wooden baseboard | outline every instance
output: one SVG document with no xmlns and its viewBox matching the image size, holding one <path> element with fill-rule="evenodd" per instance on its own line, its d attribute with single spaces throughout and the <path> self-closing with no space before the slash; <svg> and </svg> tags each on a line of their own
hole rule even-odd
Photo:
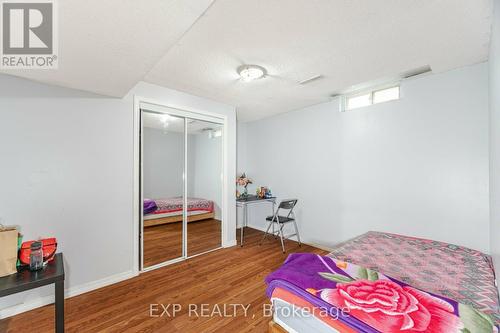
<svg viewBox="0 0 500 333">
<path fill-rule="evenodd" d="M 169 223 L 180 222 L 182 221 L 183 217 L 182 215 L 174 215 L 176 216 L 160 217 L 162 218 L 144 220 L 144 227 L 148 227 L 153 226 L 165 224 Z M 192 215 L 191 215 L 187 217 L 187 222 L 191 222 L 196 221 L 207 219 L 211 219 L 215 217 L 215 213 L 214 212 L 210 212 L 208 213 Z"/>
<path fill-rule="evenodd" d="M 269 323 L 268 329 L 268 333 L 289 333 L 284 329 L 278 324 L 272 320 Z"/>
</svg>

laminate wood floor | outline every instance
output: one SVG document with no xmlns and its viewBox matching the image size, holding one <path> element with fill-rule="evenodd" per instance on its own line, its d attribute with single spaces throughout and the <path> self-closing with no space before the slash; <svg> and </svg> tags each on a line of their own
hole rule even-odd
<svg viewBox="0 0 500 333">
<path fill-rule="evenodd" d="M 146 227 L 144 231 L 144 266 L 147 267 L 169 260 L 182 257 L 182 222 L 175 222 L 162 225 Z M 219 220 L 215 219 L 188 222 L 187 226 L 187 240 L 188 255 L 190 256 L 208 251 L 217 248 L 221 246 L 221 224 Z"/>
<path fill-rule="evenodd" d="M 245 232 L 245 243 L 243 247 L 237 246 L 219 250 L 143 274 L 131 279 L 81 295 L 66 300 L 66 332 L 263 332 L 267 332 L 270 317 L 265 317 L 262 310 L 264 304 L 270 303 L 265 294 L 266 286 L 264 282 L 265 276 L 280 266 L 290 252 L 310 252 L 323 254 L 327 252 L 304 244 L 300 248 L 297 243 L 290 240 L 286 241 L 287 254 L 282 254 L 279 241 L 269 237 L 262 246 L 257 245 L 263 233 L 246 227 Z M 49 305 L 0 321 L 0 332 L 54 332 L 54 305 Z M 243 309 L 239 309 L 234 317 L 223 317 L 219 316 L 201 317 L 201 304 L 208 304 L 209 310 L 219 306 L 238 303 L 250 306 L 245 318 Z M 174 303 L 181 304 L 182 310 L 174 317 L 170 316 L 150 317 L 150 304 L 162 304 L 166 306 Z M 189 314 L 189 304 L 197 305 L 198 316 Z"/>
</svg>

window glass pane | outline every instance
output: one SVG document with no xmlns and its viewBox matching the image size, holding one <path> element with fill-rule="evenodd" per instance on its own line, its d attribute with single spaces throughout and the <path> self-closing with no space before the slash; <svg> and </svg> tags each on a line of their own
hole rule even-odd
<svg viewBox="0 0 500 333">
<path fill-rule="evenodd" d="M 347 98 L 347 108 L 348 110 L 361 107 L 367 106 L 371 104 L 370 97 L 370 93 L 362 95 Z"/>
<path fill-rule="evenodd" d="M 399 86 L 395 86 L 397 87 L 393 87 L 373 92 L 373 104 L 399 99 Z"/>
</svg>

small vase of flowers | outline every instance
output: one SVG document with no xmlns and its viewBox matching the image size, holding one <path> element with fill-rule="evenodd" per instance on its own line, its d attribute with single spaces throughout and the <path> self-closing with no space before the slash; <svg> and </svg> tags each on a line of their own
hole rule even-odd
<svg viewBox="0 0 500 333">
<path fill-rule="evenodd" d="M 248 185 L 253 183 L 251 179 L 247 177 L 245 173 L 244 173 L 236 179 L 236 184 L 243 187 L 243 194 L 242 192 L 240 196 L 243 197 L 247 197 L 248 195 L 248 191 L 247 187 Z"/>
</svg>

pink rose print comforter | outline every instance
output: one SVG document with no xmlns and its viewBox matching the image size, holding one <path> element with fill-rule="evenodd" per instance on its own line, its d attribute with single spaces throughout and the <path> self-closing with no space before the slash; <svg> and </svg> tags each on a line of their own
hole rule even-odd
<svg viewBox="0 0 500 333">
<path fill-rule="evenodd" d="M 374 231 L 370 231 L 336 246 L 328 256 L 343 261 L 352 263 L 385 274 L 416 288 L 452 299 L 460 303 L 470 305 L 479 311 L 494 317 L 496 322 L 500 322 L 500 310 L 498 290 L 495 284 L 495 273 L 491 256 L 485 254 L 479 251 L 456 245 L 432 240 Z"/>
<path fill-rule="evenodd" d="M 494 318 L 475 309 L 469 305 L 463 304 L 451 299 L 431 293 L 370 269 L 329 257 L 306 253 L 296 253 L 290 255 L 282 266 L 265 278 L 268 285 L 267 293 L 270 298 L 275 289 L 284 289 L 302 297 L 315 307 L 325 309 L 325 313 L 338 313 L 337 319 L 357 332 L 431 332 L 461 333 L 484 332 L 499 332 Z"/>
</svg>

